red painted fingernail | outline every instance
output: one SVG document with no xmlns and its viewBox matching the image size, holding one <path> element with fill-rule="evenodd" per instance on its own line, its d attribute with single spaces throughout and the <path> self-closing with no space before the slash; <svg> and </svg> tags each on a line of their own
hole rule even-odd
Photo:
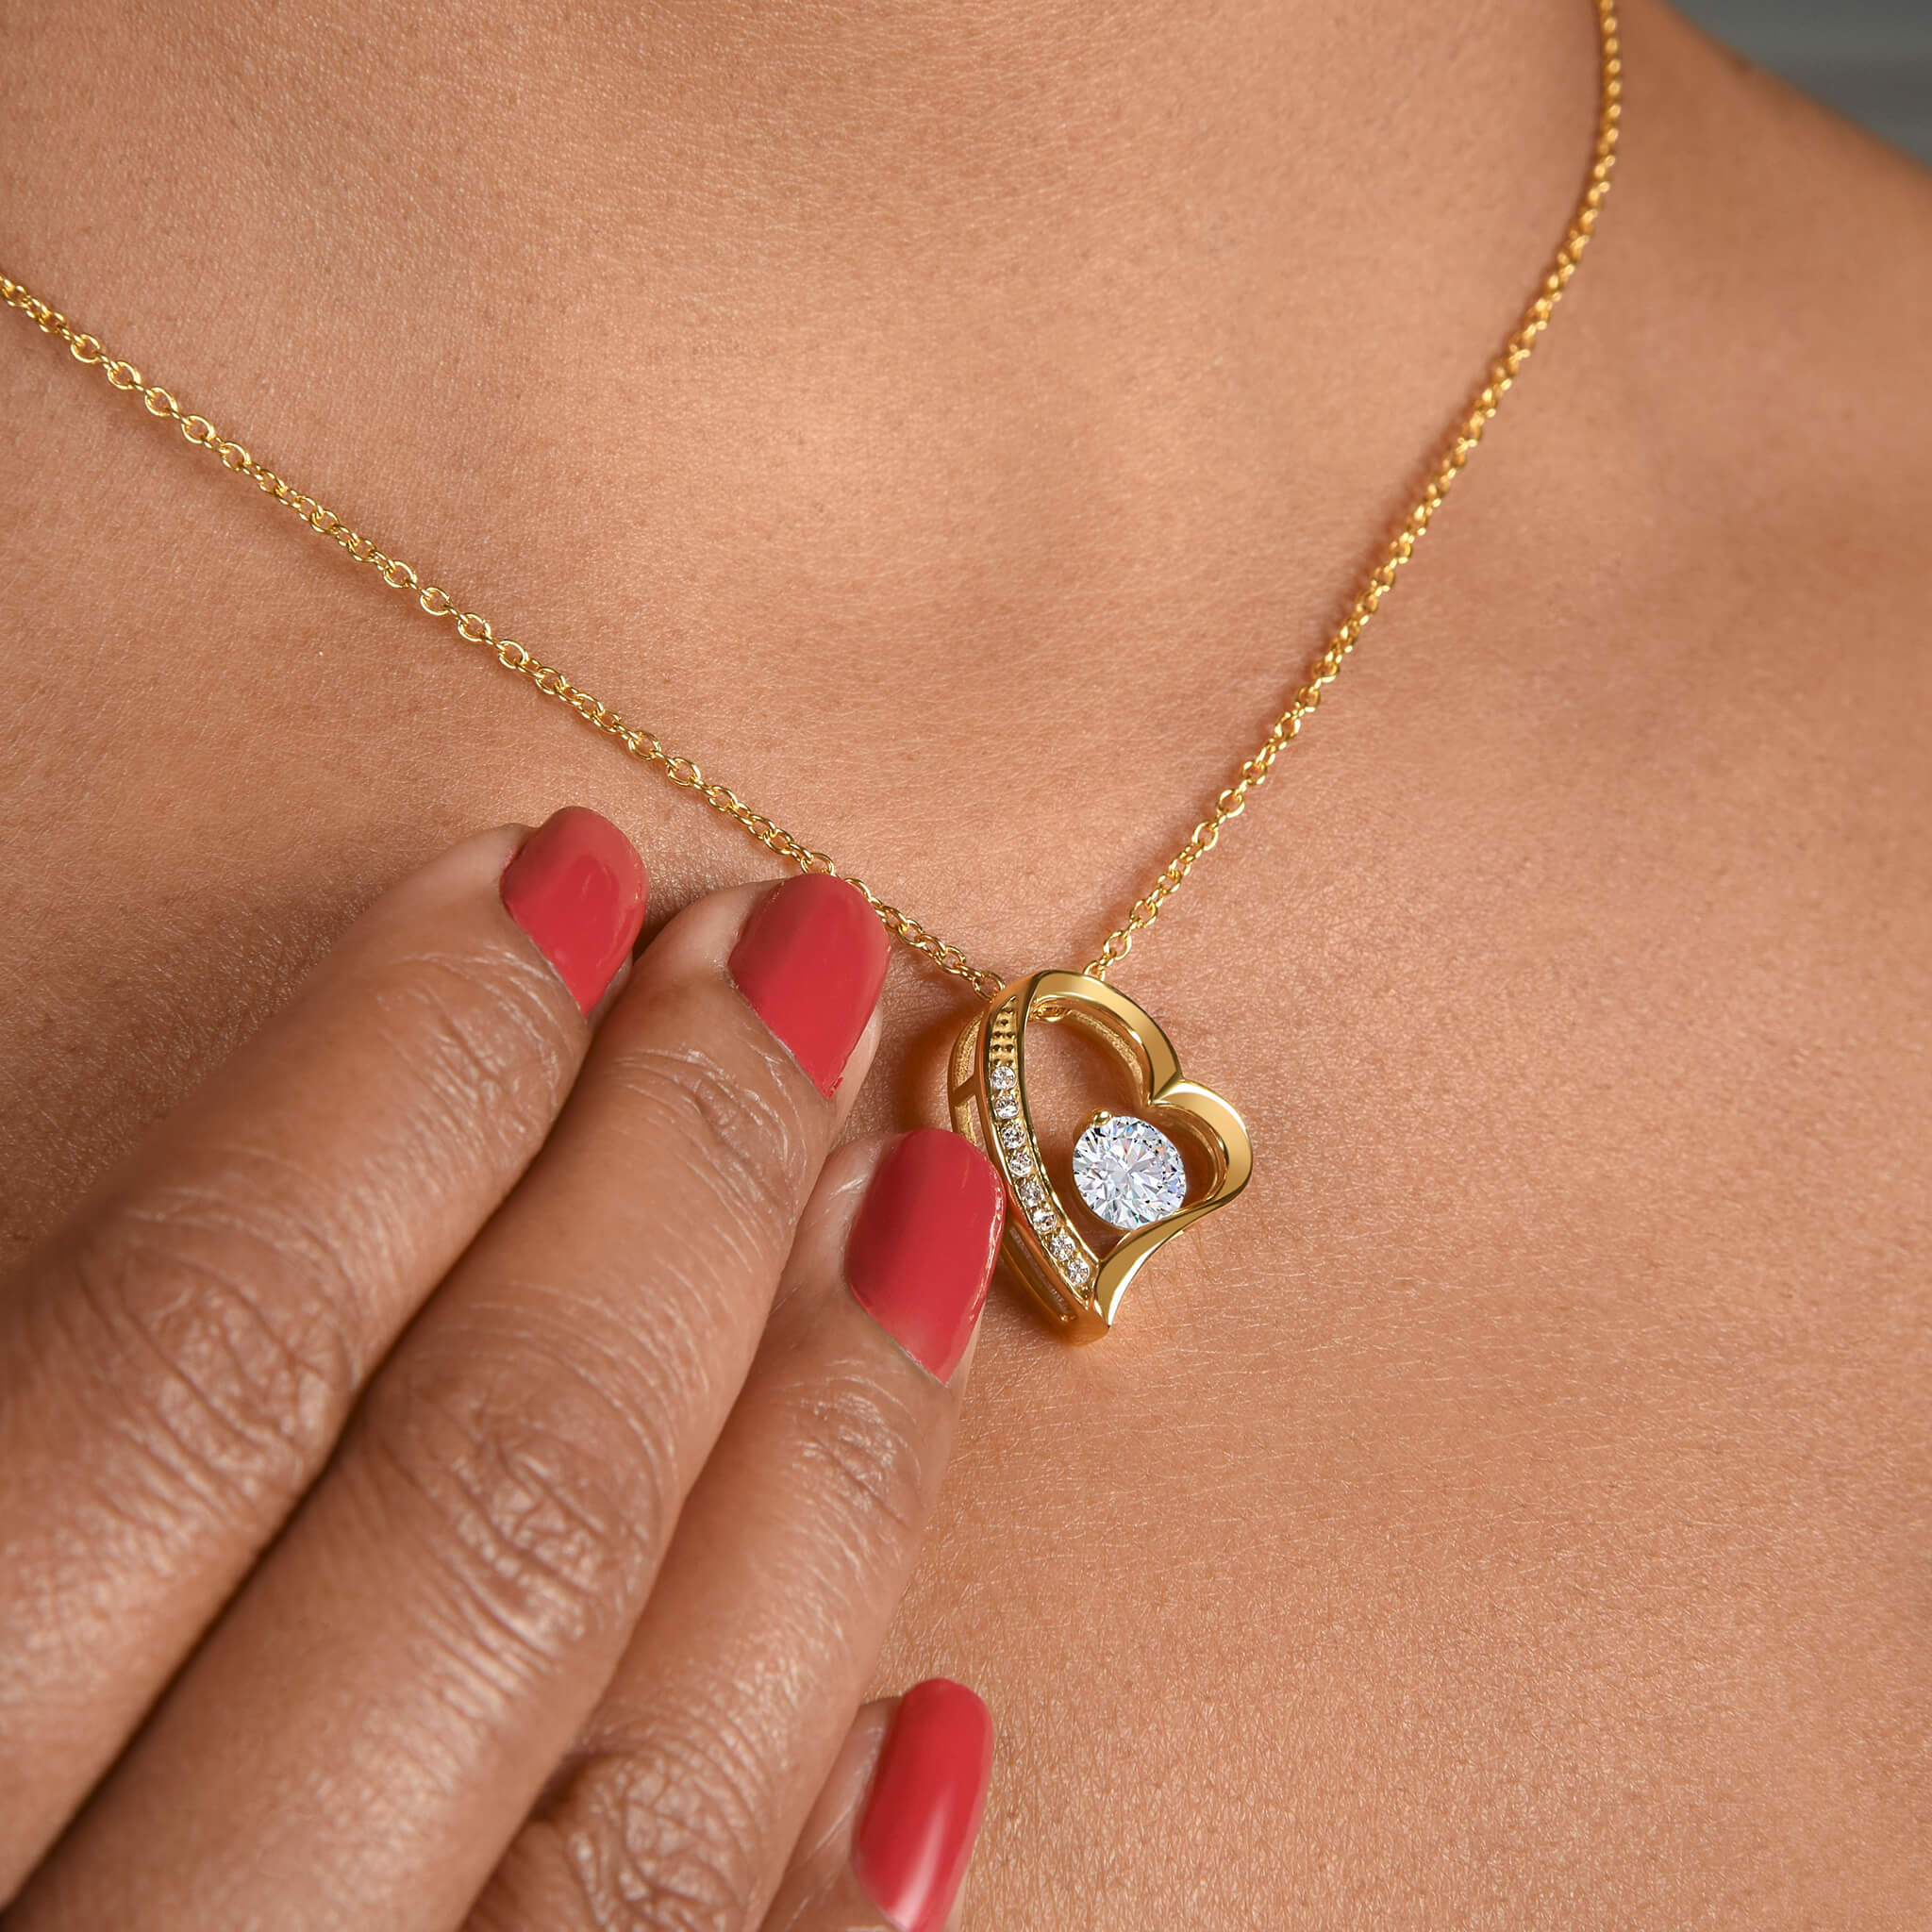
<svg viewBox="0 0 1932 1932">
<path fill-rule="evenodd" d="M 745 997 L 824 1095 L 838 1089 L 847 1061 L 876 1005 L 888 963 L 889 940 L 877 917 L 858 889 L 833 876 L 814 874 L 791 879 L 758 904 L 749 918 L 729 958 L 729 971 Z"/>
<path fill-rule="evenodd" d="M 941 1381 L 948 1380 L 965 1351 L 984 1303 L 1003 1231 L 1004 1197 L 1001 1182 L 986 1157 L 958 1135 L 937 1129 L 922 1129 L 908 1135 L 880 1166 L 867 1192 L 848 1241 L 845 1271 L 855 1299 L 917 1360 Z"/>
<path fill-rule="evenodd" d="M 989 1707 L 971 1689 L 937 1677 L 919 1684 L 904 1694 L 883 1746 L 855 1844 L 854 1870 L 873 1900 L 899 1932 L 941 1932 L 964 1875 L 979 1827 L 991 1767 L 993 1736 Z"/>
<path fill-rule="evenodd" d="M 613 824 L 588 808 L 567 808 L 555 813 L 525 841 L 500 875 L 500 894 L 507 911 L 545 956 L 586 1015 L 592 1010 L 629 955 L 643 923 L 648 889 L 645 868 L 632 844 Z"/>
</svg>

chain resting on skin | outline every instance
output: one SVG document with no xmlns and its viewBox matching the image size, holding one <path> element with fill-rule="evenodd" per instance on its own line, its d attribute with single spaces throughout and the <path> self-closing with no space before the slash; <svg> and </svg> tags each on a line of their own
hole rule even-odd
<svg viewBox="0 0 1932 1932">
<path fill-rule="evenodd" d="M 980 966 L 912 917 L 704 773 L 695 760 L 668 749 L 654 731 L 628 724 L 622 715 L 514 640 L 498 636 L 490 622 L 297 488 L 142 374 L 16 281 L 0 272 L 0 301 L 66 345 L 76 360 L 100 370 L 111 387 L 138 397 L 150 415 L 175 423 L 185 439 L 271 496 L 429 615 L 451 623 L 461 641 L 490 650 L 501 665 L 572 709 L 638 760 L 740 825 L 774 854 L 801 870 L 843 877 L 864 895 L 889 932 L 933 964 L 991 1001 L 1009 976 Z M 1622 61 L 1614 0 L 1594 0 L 1599 34 L 1599 117 L 1594 151 L 1584 192 L 1538 292 L 1492 362 L 1408 513 L 1347 612 L 1257 750 L 1235 772 L 1208 812 L 1084 970 L 1103 981 L 1246 806 L 1316 708 L 1433 520 L 1551 318 L 1591 239 L 1612 179 L 1621 114 Z"/>
</svg>

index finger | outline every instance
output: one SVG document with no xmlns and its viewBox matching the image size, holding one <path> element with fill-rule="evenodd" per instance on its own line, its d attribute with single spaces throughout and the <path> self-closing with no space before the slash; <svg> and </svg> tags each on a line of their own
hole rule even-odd
<svg viewBox="0 0 1932 1932">
<path fill-rule="evenodd" d="M 575 1078 L 591 1033 L 587 1012 L 623 967 L 643 920 L 642 862 L 617 828 L 591 812 L 567 809 L 532 835 L 511 826 L 469 839 L 391 891 L 357 923 L 287 1008 L 99 1187 L 0 1296 L 0 1873 L 5 1900 L 125 1739 L 330 1453 L 356 1394 L 402 1327 L 503 1199 L 541 1146 Z"/>
</svg>

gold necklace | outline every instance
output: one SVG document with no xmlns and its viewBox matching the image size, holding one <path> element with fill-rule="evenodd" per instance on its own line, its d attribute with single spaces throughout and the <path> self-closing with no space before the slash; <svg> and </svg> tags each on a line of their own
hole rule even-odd
<svg viewBox="0 0 1932 1932">
<path fill-rule="evenodd" d="M 1012 980 L 981 966 L 724 787 L 514 641 L 268 467 L 25 288 L 0 273 L 0 297 L 157 417 L 176 423 L 184 438 L 258 487 L 417 605 L 620 745 L 800 869 L 841 875 L 863 893 L 890 932 L 941 970 L 972 986 L 987 1005 L 963 1029 L 951 1060 L 948 1099 L 955 1126 L 995 1158 L 1009 1193 L 1004 1257 L 1053 1324 L 1074 1341 L 1108 1333 L 1126 1286 L 1159 1245 L 1241 1191 L 1253 1167 L 1250 1139 L 1237 1111 L 1214 1091 L 1184 1078 L 1169 1039 L 1146 1012 L 1108 982 L 1108 974 L 1217 841 L 1313 712 L 1431 522 L 1549 321 L 1592 233 L 1612 175 L 1621 111 L 1621 53 L 1614 0 L 1594 0 L 1599 30 L 1599 116 L 1592 163 L 1566 232 L 1537 293 L 1493 360 L 1411 508 L 1350 608 L 1257 750 L 1236 771 L 1208 814 L 1082 971 L 1040 971 Z M 1140 1093 L 1140 1115 L 1093 1114 L 1075 1141 L 1069 1169 L 1085 1218 L 1046 1171 L 1029 1112 L 1024 1053 L 1030 1021 L 1071 1022 L 1117 1054 Z M 1146 1114 L 1157 1114 L 1193 1146 L 1203 1176 L 1191 1181 L 1181 1149 Z"/>
</svg>

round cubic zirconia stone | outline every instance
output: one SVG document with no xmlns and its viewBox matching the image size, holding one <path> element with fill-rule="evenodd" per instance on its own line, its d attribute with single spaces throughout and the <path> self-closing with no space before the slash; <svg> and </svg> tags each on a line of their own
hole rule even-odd
<svg viewBox="0 0 1932 1932">
<path fill-rule="evenodd" d="M 1025 1145 L 1025 1132 L 1024 1126 L 1016 1121 L 1008 1124 L 1001 1128 L 1000 1137 L 1006 1146 L 1012 1149 L 1018 1149 Z"/>
<path fill-rule="evenodd" d="M 1034 1171 L 1034 1162 L 1030 1154 L 1023 1149 L 1009 1154 L 1006 1164 L 1010 1174 L 1017 1179 L 1031 1175 Z"/>
<path fill-rule="evenodd" d="M 1074 1178 L 1083 1200 L 1099 1218 L 1122 1229 L 1137 1229 L 1172 1215 L 1184 1202 L 1187 1185 L 1186 1171 L 1175 1144 L 1157 1127 L 1133 1116 L 1116 1116 L 1092 1124 L 1076 1141 L 1072 1160 Z"/>
<path fill-rule="evenodd" d="M 1042 1204 L 1032 1208 L 1029 1211 L 1029 1217 L 1035 1226 L 1042 1230 L 1048 1230 L 1056 1225 L 1057 1217 L 1053 1208 L 1049 1206 Z"/>
<path fill-rule="evenodd" d="M 1076 1252 L 1076 1244 L 1070 1235 L 1063 1233 L 1053 1238 L 1050 1243 L 1050 1251 L 1056 1258 L 1063 1262 L 1067 1261 L 1073 1257 Z"/>
<path fill-rule="evenodd" d="M 1021 1185 L 1018 1191 L 1021 1201 L 1029 1208 L 1041 1204 L 1044 1198 L 1044 1189 L 1038 1180 L 1027 1180 Z"/>
<path fill-rule="evenodd" d="M 1090 1276 L 1091 1267 L 1084 1257 L 1076 1256 L 1065 1264 L 1064 1272 L 1068 1279 L 1074 1284 L 1084 1284 Z"/>
<path fill-rule="evenodd" d="M 1015 1068 L 1011 1064 L 996 1063 L 990 1068 L 989 1078 L 990 1086 L 995 1090 L 1010 1090 L 1016 1086 L 1017 1076 Z"/>
<path fill-rule="evenodd" d="M 1004 1121 L 1013 1120 L 1018 1115 L 1018 1100 L 1009 1094 L 994 1100 L 992 1110 L 994 1118 Z"/>
</svg>

